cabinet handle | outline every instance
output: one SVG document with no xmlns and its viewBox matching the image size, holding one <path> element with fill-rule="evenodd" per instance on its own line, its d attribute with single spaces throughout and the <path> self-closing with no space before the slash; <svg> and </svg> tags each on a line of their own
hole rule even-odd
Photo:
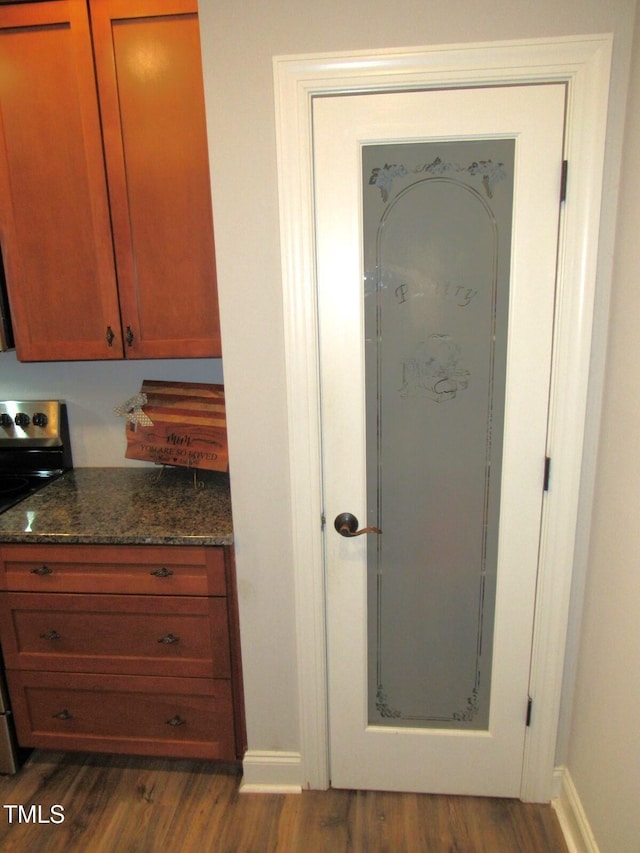
<svg viewBox="0 0 640 853">
<path fill-rule="evenodd" d="M 53 570 L 46 565 L 41 566 L 33 569 L 32 568 L 31 573 L 39 576 L 43 576 L 48 575 L 53 573 Z"/>
<path fill-rule="evenodd" d="M 134 338 L 134 334 L 130 326 L 127 326 L 126 329 L 125 337 L 127 345 L 130 347 L 132 346 Z"/>
<path fill-rule="evenodd" d="M 158 639 L 158 643 L 169 644 L 174 644 L 179 642 L 180 638 L 176 636 L 169 632 L 168 634 Z"/>
<path fill-rule="evenodd" d="M 111 326 L 107 326 L 106 333 L 106 340 L 109 347 L 113 347 L 113 342 L 115 338 L 115 335 L 113 331 Z"/>
<path fill-rule="evenodd" d="M 65 721 L 73 719 L 73 717 L 67 709 L 64 709 L 59 712 L 53 715 L 52 714 L 52 718 Z"/>
<path fill-rule="evenodd" d="M 50 631 L 40 634 L 40 638 L 51 641 L 61 639 L 61 637 L 55 629 L 50 630 Z"/>
<path fill-rule="evenodd" d="M 165 578 L 173 575 L 173 571 L 165 567 L 160 568 L 150 572 L 150 574 L 159 578 Z"/>
<path fill-rule="evenodd" d="M 180 717 L 181 716 L 177 714 L 170 719 L 166 721 L 166 724 L 174 727 L 181 726 L 186 724 L 186 720 Z"/>
</svg>

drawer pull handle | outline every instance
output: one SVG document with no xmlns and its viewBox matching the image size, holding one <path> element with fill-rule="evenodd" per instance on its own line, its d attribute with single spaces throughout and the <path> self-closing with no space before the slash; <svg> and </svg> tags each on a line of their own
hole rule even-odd
<svg viewBox="0 0 640 853">
<path fill-rule="evenodd" d="M 175 727 L 185 725 L 186 721 L 177 714 L 170 719 L 166 721 L 166 724 Z"/>
<path fill-rule="evenodd" d="M 61 637 L 55 629 L 50 630 L 44 633 L 40 634 L 40 638 L 51 641 L 57 640 L 61 638 Z"/>
<path fill-rule="evenodd" d="M 55 719 L 62 720 L 64 721 L 74 719 L 70 713 L 67 709 L 63 709 L 63 710 L 51 716 Z"/>
<path fill-rule="evenodd" d="M 168 634 L 158 639 L 158 643 L 169 644 L 174 644 L 179 642 L 180 638 L 176 636 L 169 632 Z"/>
<path fill-rule="evenodd" d="M 165 567 L 160 568 L 162 569 L 157 569 L 149 573 L 159 578 L 165 578 L 173 575 L 173 571 Z"/>
<path fill-rule="evenodd" d="M 43 565 L 38 567 L 31 570 L 31 573 L 39 576 L 43 576 L 48 575 L 53 573 L 53 570 L 46 565 Z"/>
</svg>

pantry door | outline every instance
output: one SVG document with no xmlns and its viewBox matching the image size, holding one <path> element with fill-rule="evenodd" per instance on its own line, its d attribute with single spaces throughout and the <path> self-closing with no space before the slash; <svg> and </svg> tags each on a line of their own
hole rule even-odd
<svg viewBox="0 0 640 853">
<path fill-rule="evenodd" d="M 538 85 L 331 96 L 313 99 L 313 130 L 323 450 L 331 785 L 335 787 L 501 796 L 520 796 L 545 466 L 566 93 L 565 84 Z"/>
</svg>

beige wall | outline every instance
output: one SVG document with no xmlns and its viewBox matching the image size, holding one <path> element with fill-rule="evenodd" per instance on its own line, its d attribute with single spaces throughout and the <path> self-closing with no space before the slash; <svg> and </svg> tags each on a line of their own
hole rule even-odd
<svg viewBox="0 0 640 853">
<path fill-rule="evenodd" d="M 62 362 L 46 364 L 17 362 L 14 352 L 0 353 L 0 399 L 65 399 L 68 407 L 74 463 L 75 467 L 104 466 L 146 466 L 146 463 L 124 460 L 126 445 L 123 419 L 113 415 L 113 408 L 138 392 L 144 379 L 223 383 L 222 363 L 221 359 L 157 360 L 145 360 L 114 362 Z"/>
<path fill-rule="evenodd" d="M 487 3 L 401 0 L 392 6 L 377 0 L 326 0 L 322 3 L 269 1 L 240 4 L 201 3 L 201 21 L 207 91 L 225 354 L 225 378 L 229 403 L 235 523 L 237 536 L 250 747 L 254 749 L 298 749 L 293 610 L 293 575 L 305 567 L 292 565 L 289 543 L 284 531 L 289 521 L 289 504 L 275 138 L 271 59 L 273 55 L 467 42 L 613 31 L 615 38 L 607 180 L 604 187 L 605 221 L 600 280 L 607 281 L 610 266 L 617 186 L 617 162 L 634 1 L 571 0 L 563 3 L 496 0 Z M 564 718 L 572 696 L 583 583 L 582 566 L 578 566 L 568 666 Z M 561 732 L 561 761 L 570 755 L 577 768 L 581 749 L 565 724 Z M 595 351 L 602 350 L 608 295 L 606 287 L 599 293 Z M 603 366 L 595 361 L 592 412 L 598 411 Z M 609 828 L 607 815 L 593 814 L 604 845 Z M 592 777 L 588 768 L 578 773 L 578 785 L 589 795 Z M 614 786 L 628 815 L 633 807 L 622 782 Z M 619 751 L 628 750 L 630 740 L 619 726 Z M 584 490 L 588 498 L 593 464 L 588 459 Z M 591 419 L 588 440 L 594 445 L 597 427 Z M 628 379 L 628 369 L 619 373 L 621 394 Z M 625 654 L 625 649 L 610 648 L 607 656 Z M 634 707 L 623 692 L 627 713 Z M 589 802 L 596 809 L 595 795 Z"/>
<path fill-rule="evenodd" d="M 602 853 L 620 853 L 640 850 L 640 740 L 635 724 L 640 706 L 640 337 L 638 333 L 640 312 L 640 230 L 640 20 L 637 16 L 626 126 L 611 306 L 611 321 L 591 542 L 573 714 L 567 763 Z"/>
<path fill-rule="evenodd" d="M 304 567 L 293 567 L 285 528 L 289 518 L 289 504 L 275 138 L 272 72 L 272 55 L 577 34 L 592 32 L 613 32 L 616 36 L 612 96 L 613 145 L 608 158 L 615 179 L 616 133 L 623 107 L 633 0 L 603 3 L 599 0 L 571 0 L 563 3 L 492 0 L 486 3 L 439 0 L 427 3 L 402 0 L 393 6 L 379 0 L 326 0 L 322 3 L 268 1 L 239 4 L 200 3 L 207 97 L 225 356 L 224 361 L 229 410 L 235 522 L 237 537 L 250 746 L 256 749 L 298 749 L 293 616 L 293 573 Z M 609 235 L 617 182 L 610 175 L 604 187 Z"/>
</svg>

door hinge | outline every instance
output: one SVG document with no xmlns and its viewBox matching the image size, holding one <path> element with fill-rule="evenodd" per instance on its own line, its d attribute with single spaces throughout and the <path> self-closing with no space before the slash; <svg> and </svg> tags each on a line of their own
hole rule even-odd
<svg viewBox="0 0 640 853">
<path fill-rule="evenodd" d="M 533 701 L 529 695 L 527 704 L 526 721 L 526 727 L 529 727 L 531 724 L 532 711 L 532 707 Z"/>
<path fill-rule="evenodd" d="M 566 200 L 567 186 L 568 164 L 568 160 L 563 160 L 562 167 L 561 176 L 560 199 L 560 203 L 564 203 Z"/>
<path fill-rule="evenodd" d="M 324 530 L 326 526 L 326 517 L 324 513 L 322 513 L 321 516 L 321 530 Z"/>
<path fill-rule="evenodd" d="M 549 490 L 550 476 L 551 458 L 547 456 L 545 459 L 544 473 L 543 486 L 543 491 L 548 492 Z"/>
</svg>

